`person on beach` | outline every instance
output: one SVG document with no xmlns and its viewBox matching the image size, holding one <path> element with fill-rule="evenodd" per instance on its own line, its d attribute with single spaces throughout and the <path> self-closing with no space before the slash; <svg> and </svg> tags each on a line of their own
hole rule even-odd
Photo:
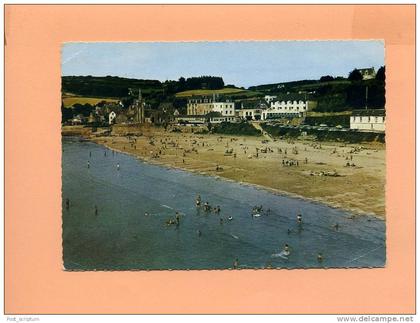
<svg viewBox="0 0 420 323">
<path fill-rule="evenodd" d="M 70 205 L 70 203 L 69 198 L 66 198 L 65 205 L 66 209 L 69 209 Z"/>
</svg>

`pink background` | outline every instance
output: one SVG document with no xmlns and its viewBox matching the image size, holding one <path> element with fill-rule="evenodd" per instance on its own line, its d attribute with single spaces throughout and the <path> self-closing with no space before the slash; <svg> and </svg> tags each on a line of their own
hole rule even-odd
<svg viewBox="0 0 420 323">
<path fill-rule="evenodd" d="M 414 211 L 415 51 L 415 5 L 409 5 L 222 5 L 146 5 L 5 5 L 5 12 L 5 186 L 5 314 L 49 313 L 413 313 L 415 309 L 415 215 Z M 117 272 L 63 272 L 61 258 L 61 233 L 60 52 L 61 43 L 69 41 L 169 41 L 194 40 L 281 40 L 286 39 L 384 39 L 386 48 L 387 90 L 387 266 L 383 269 L 280 270 Z"/>
</svg>

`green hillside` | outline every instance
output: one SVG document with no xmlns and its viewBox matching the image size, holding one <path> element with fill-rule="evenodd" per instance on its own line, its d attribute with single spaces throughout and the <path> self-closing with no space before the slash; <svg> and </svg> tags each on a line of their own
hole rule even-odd
<svg viewBox="0 0 420 323">
<path fill-rule="evenodd" d="M 245 90 L 240 88 L 224 87 L 226 88 L 213 90 L 208 89 L 204 89 L 190 90 L 176 93 L 176 97 L 184 97 L 199 96 L 214 95 L 212 94 L 227 95 L 232 97 L 236 97 L 240 96 L 247 97 L 262 96 L 262 93 L 253 91 Z"/>
</svg>

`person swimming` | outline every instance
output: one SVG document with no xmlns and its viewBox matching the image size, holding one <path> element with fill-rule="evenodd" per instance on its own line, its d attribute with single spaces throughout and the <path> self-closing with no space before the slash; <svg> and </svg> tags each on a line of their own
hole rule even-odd
<svg viewBox="0 0 420 323">
<path fill-rule="evenodd" d="M 323 261 L 323 257 L 322 253 L 318 253 L 317 258 L 318 262 L 322 262 Z"/>
<path fill-rule="evenodd" d="M 230 216 L 228 218 L 229 221 L 233 220 L 233 218 L 234 217 Z"/>
<path fill-rule="evenodd" d="M 205 211 L 209 211 L 211 208 L 208 202 L 206 201 L 204 205 L 204 207 Z"/>
<path fill-rule="evenodd" d="M 171 225 L 176 224 L 176 221 L 172 219 L 168 219 L 166 222 L 166 223 L 168 226 Z"/>
</svg>

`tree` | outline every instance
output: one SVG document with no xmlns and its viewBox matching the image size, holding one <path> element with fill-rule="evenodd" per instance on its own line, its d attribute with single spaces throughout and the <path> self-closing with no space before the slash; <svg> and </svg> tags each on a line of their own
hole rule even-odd
<svg viewBox="0 0 420 323">
<path fill-rule="evenodd" d="M 127 96 L 129 97 L 124 97 L 121 99 L 122 105 L 123 103 L 124 108 L 128 108 L 132 103 L 133 105 L 134 99 L 132 96 Z"/>
<path fill-rule="evenodd" d="M 62 119 L 62 123 L 67 122 L 65 121 L 69 120 L 73 118 L 73 112 L 71 108 L 66 108 L 62 101 L 61 109 Z"/>
<path fill-rule="evenodd" d="M 324 76 L 323 75 L 320 79 L 320 82 L 326 82 L 333 81 L 334 79 L 332 76 L 328 75 Z"/>
<path fill-rule="evenodd" d="M 383 66 L 379 68 L 377 72 L 376 77 L 375 77 L 377 81 L 384 82 L 385 82 L 386 77 L 385 72 L 385 66 Z"/>
<path fill-rule="evenodd" d="M 363 77 L 359 70 L 355 69 L 349 73 L 348 80 L 352 81 L 352 82 L 356 81 L 360 81 L 364 78 Z"/>
</svg>

